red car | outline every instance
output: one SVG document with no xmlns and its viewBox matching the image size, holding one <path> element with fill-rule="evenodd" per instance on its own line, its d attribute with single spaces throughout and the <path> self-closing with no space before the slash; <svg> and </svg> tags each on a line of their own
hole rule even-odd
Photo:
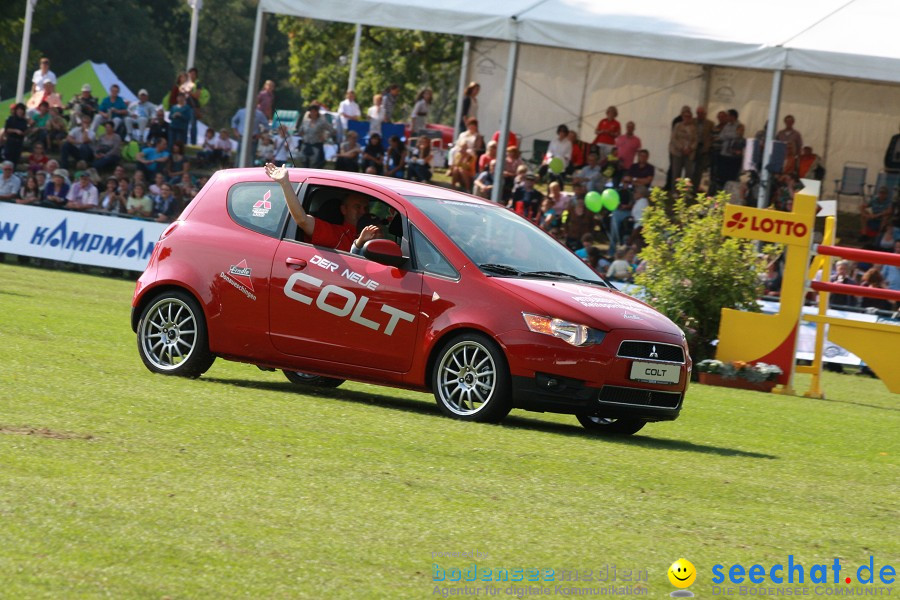
<svg viewBox="0 0 900 600">
<path fill-rule="evenodd" d="M 612 288 L 580 259 L 540 229 L 503 207 L 448 189 L 391 178 L 332 171 L 289 169 L 289 178 L 307 213 L 339 225 L 342 201 L 349 193 L 368 199 L 367 219 L 380 228 L 381 237 L 365 243 L 361 255 L 310 244 L 290 216 L 282 188 L 258 168 L 219 171 L 160 238 L 134 292 L 131 321 L 143 363 L 153 372 L 194 377 L 202 375 L 218 357 L 282 371 L 297 384 L 334 387 L 346 379 L 433 392 L 440 410 L 448 416 L 473 421 L 500 421 L 512 408 L 573 414 L 588 430 L 631 435 L 650 421 L 672 420 L 679 416 L 692 364 L 682 330 L 654 309 Z"/>
</svg>

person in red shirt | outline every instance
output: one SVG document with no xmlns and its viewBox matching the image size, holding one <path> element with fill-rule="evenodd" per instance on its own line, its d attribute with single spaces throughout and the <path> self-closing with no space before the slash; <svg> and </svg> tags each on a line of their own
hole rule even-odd
<svg viewBox="0 0 900 600">
<path fill-rule="evenodd" d="M 287 169 L 283 166 L 277 167 L 271 163 L 267 163 L 264 168 L 267 175 L 282 187 L 290 213 L 311 244 L 334 248 L 345 251 L 350 251 L 355 238 L 357 247 L 361 247 L 367 240 L 375 238 L 379 229 L 374 226 L 367 226 L 357 235 L 357 223 L 362 215 L 368 212 L 368 200 L 364 195 L 350 192 L 343 200 L 340 209 L 345 221 L 339 225 L 333 224 L 306 213 L 290 183 Z"/>
<path fill-rule="evenodd" d="M 596 136 L 593 143 L 599 147 L 599 155 L 606 156 L 610 151 L 612 146 L 614 146 L 616 138 L 621 134 L 621 125 L 616 119 L 618 112 L 615 106 L 610 106 L 606 111 L 606 118 L 600 121 L 595 132 Z"/>
</svg>

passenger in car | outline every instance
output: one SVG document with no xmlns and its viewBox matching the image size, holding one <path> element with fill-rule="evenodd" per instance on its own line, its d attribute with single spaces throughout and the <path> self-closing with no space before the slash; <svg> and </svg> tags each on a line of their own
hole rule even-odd
<svg viewBox="0 0 900 600">
<path fill-rule="evenodd" d="M 357 223 L 362 215 L 368 212 L 368 198 L 361 194 L 350 192 L 341 202 L 340 210 L 343 217 L 343 224 L 333 224 L 311 215 L 307 214 L 289 181 L 288 170 L 284 167 L 278 167 L 271 163 L 267 163 L 264 168 L 267 175 L 282 187 L 290 213 L 299 227 L 313 245 L 329 247 L 345 251 L 350 251 L 355 238 L 357 238 Z M 367 239 L 357 244 L 360 248 Z"/>
</svg>

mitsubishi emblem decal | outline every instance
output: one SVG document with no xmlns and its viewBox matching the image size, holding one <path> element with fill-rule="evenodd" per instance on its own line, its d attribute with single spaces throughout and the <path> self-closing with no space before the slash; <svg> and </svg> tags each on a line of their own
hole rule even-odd
<svg viewBox="0 0 900 600">
<path fill-rule="evenodd" d="M 649 358 L 659 358 L 655 345 L 653 345 L 650 353 Z"/>
</svg>

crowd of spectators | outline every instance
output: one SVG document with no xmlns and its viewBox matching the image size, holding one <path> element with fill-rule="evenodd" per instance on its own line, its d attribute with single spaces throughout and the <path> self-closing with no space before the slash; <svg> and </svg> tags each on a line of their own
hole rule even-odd
<svg viewBox="0 0 900 600">
<path fill-rule="evenodd" d="M 0 200 L 75 210 L 86 210 L 164 221 L 171 220 L 206 181 L 199 173 L 230 166 L 243 143 L 245 121 L 251 118 L 251 153 L 257 165 L 273 162 L 322 169 L 330 160 L 337 169 L 429 182 L 444 156 L 426 128 L 434 93 L 426 87 L 417 94 L 408 113 L 402 112 L 401 86 L 391 83 L 364 112 L 351 89 L 333 114 L 318 102 L 312 102 L 294 124 L 277 121 L 275 81 L 265 81 L 251 116 L 241 107 L 225 129 L 207 128 L 202 139 L 197 139 L 197 125 L 209 96 L 195 69 L 179 74 L 161 105 L 152 103 L 146 90 L 140 89 L 137 100 L 126 104 L 114 83 L 103 101 L 96 100 L 88 83 L 66 104 L 55 90 L 56 78 L 46 57 L 41 59 L 28 104 L 16 104 L 5 124 L 3 136 L 3 174 L 0 178 Z M 488 141 L 478 127 L 478 82 L 464 88 L 462 131 L 450 149 L 446 165 L 452 187 L 490 199 L 499 185 L 501 202 L 569 246 L 597 270 L 615 280 L 630 281 L 639 266 L 636 259 L 643 244 L 642 219 L 654 180 L 665 172 L 665 186 L 671 190 L 677 178 L 690 178 L 698 189 L 712 194 L 725 189 L 737 204 L 752 196 L 755 173 L 767 168 L 774 178 L 769 207 L 789 211 L 801 178 L 823 179 L 825 173 L 818 156 L 804 142 L 793 115 L 787 115 L 775 137 L 782 150 L 769 165 L 762 165 L 763 128 L 749 144 L 737 110 L 720 111 L 713 122 L 704 107 L 683 107 L 672 121 L 667 168 L 654 166 L 637 132 L 636 120 L 627 120 L 623 131 L 616 106 L 609 106 L 595 128 L 593 141 L 583 141 L 565 124 L 560 124 L 544 155 L 523 160 L 519 136 L 512 132 L 507 140 L 501 182 L 495 179 L 499 131 Z M 900 206 L 884 187 L 861 205 L 861 240 L 888 252 L 900 241 Z M 592 212 L 585 207 L 586 194 L 616 188 L 621 202 L 614 211 Z M 898 288 L 900 279 L 890 268 L 868 275 L 851 271 L 846 280 Z M 764 283 L 770 293 L 780 285 L 779 262 L 773 261 Z M 408 138 L 381 135 L 384 124 L 405 123 Z M 368 133 L 361 139 L 349 122 L 366 120 Z M 186 144 L 196 145 L 192 160 L 186 153 Z"/>
</svg>

